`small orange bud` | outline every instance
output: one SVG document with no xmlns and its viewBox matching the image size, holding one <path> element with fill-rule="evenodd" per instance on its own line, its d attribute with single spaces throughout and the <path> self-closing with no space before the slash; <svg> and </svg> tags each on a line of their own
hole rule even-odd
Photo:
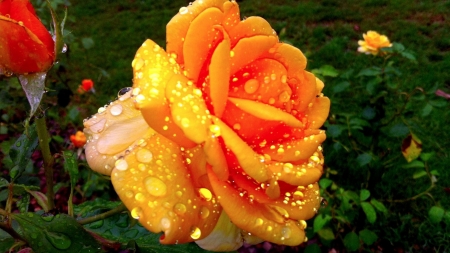
<svg viewBox="0 0 450 253">
<path fill-rule="evenodd" d="M 78 132 L 74 135 L 71 135 L 70 138 L 71 141 L 75 147 L 79 148 L 84 146 L 86 142 L 86 137 L 84 133 L 80 131 L 76 131 Z"/>
</svg>

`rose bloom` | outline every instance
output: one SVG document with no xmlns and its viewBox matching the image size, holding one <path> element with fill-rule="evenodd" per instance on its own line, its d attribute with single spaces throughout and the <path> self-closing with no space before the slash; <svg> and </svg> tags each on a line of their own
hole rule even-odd
<svg viewBox="0 0 450 253">
<path fill-rule="evenodd" d="M 30 73 L 47 71 L 52 65 L 55 59 L 54 44 L 52 37 L 36 15 L 32 5 L 28 0 L 0 0 L 0 74 L 5 73 L 25 74 Z"/>
<path fill-rule="evenodd" d="M 358 43 L 359 44 L 358 51 L 359 52 L 367 54 L 377 55 L 379 52 L 380 48 L 389 47 L 393 46 L 392 45 L 389 40 L 385 35 L 381 35 L 375 31 L 368 31 L 367 33 L 363 34 L 363 36 L 364 40 L 359 40 Z"/>
<path fill-rule="evenodd" d="M 300 50 L 290 45 L 280 43 L 276 34 L 267 21 L 259 17 L 251 17 L 241 20 L 238 5 L 235 1 L 199 0 L 182 9 L 167 25 L 167 46 L 165 50 L 149 39 L 138 50 L 132 64 L 134 74 L 133 87 L 120 90 L 118 99 L 84 122 L 87 137 L 86 158 L 92 169 L 110 176 L 116 191 L 135 219 L 152 232 L 164 232 L 159 241 L 165 245 L 195 241 L 204 249 L 220 251 L 234 250 L 242 245 L 243 241 L 254 243 L 264 240 L 283 245 L 298 245 L 305 241 L 305 220 L 314 216 L 320 204 L 318 181 L 321 175 L 324 161 L 320 145 L 325 139 L 325 132 L 319 129 L 329 114 L 330 100 L 322 95 L 323 83 L 305 69 L 306 59 Z"/>
<path fill-rule="evenodd" d="M 83 147 L 86 143 L 86 138 L 85 134 L 81 131 L 77 131 L 75 135 L 71 135 L 70 138 L 71 141 L 75 147 L 79 148 Z"/>
</svg>

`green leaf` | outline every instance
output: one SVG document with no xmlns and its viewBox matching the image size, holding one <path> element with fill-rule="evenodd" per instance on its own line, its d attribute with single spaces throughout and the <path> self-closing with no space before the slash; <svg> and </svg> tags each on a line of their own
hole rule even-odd
<svg viewBox="0 0 450 253">
<path fill-rule="evenodd" d="M 43 217 L 33 213 L 26 213 L 24 214 L 12 214 L 12 219 L 18 222 L 21 228 L 21 233 L 26 241 L 33 249 L 35 253 L 46 253 L 50 252 L 55 253 L 60 253 L 97 252 L 102 252 L 101 247 L 95 239 L 77 223 L 75 219 L 63 214 L 59 214 L 55 216 L 49 216 Z"/>
<path fill-rule="evenodd" d="M 326 178 L 322 178 L 321 180 L 320 178 L 319 184 L 320 188 L 325 189 L 329 187 L 333 182 L 331 179 Z"/>
<path fill-rule="evenodd" d="M 365 244 L 370 245 L 371 245 L 377 241 L 378 237 L 375 233 L 367 229 L 366 229 L 359 231 L 359 237 Z"/>
<path fill-rule="evenodd" d="M 6 232 L 0 229 L 0 252 L 9 252 L 10 247 L 14 244 L 15 240 Z"/>
<path fill-rule="evenodd" d="M 399 123 L 391 127 L 389 131 L 389 135 L 392 137 L 406 137 L 410 132 L 409 128 L 404 124 L 403 123 Z"/>
<path fill-rule="evenodd" d="M 14 163 L 15 170 L 10 172 L 12 179 L 13 180 L 17 179 L 23 172 L 31 159 L 31 156 L 38 144 L 38 138 L 36 129 L 34 124 L 28 128 L 28 133 L 22 134 L 16 142 L 12 146 L 9 152 L 11 159 Z"/>
<path fill-rule="evenodd" d="M 368 67 L 370 68 L 363 69 L 359 72 L 357 76 L 376 76 L 381 74 L 382 72 L 381 68 L 377 67 Z"/>
<path fill-rule="evenodd" d="M 367 82 L 366 87 L 367 92 L 371 95 L 374 95 L 377 89 L 378 84 L 379 84 L 384 80 L 379 76 L 374 77 L 376 78 L 372 78 Z"/>
<path fill-rule="evenodd" d="M 377 200 L 372 198 L 370 202 L 377 210 L 385 214 L 389 213 L 388 212 L 388 211 L 384 204 L 381 202 Z"/>
<path fill-rule="evenodd" d="M 365 153 L 358 155 L 358 157 L 356 159 L 359 165 L 360 166 L 362 167 L 370 163 L 372 159 L 372 156 L 371 155 L 367 153 Z"/>
<path fill-rule="evenodd" d="M 376 213 L 374 208 L 370 203 L 366 202 L 361 202 L 361 206 L 363 210 L 366 215 L 368 221 L 373 224 L 376 220 Z"/>
<path fill-rule="evenodd" d="M 363 201 L 367 200 L 370 196 L 370 191 L 366 189 L 362 189 L 360 192 L 360 200 Z"/>
<path fill-rule="evenodd" d="M 351 233 L 346 234 L 343 241 L 345 246 L 347 249 L 347 250 L 351 252 L 354 251 L 358 250 L 360 243 L 358 235 L 354 232 L 349 232 Z"/>
<path fill-rule="evenodd" d="M 8 180 L 4 179 L 6 178 L 0 177 L 0 188 L 7 187 L 9 184 Z"/>
<path fill-rule="evenodd" d="M 318 233 L 321 238 L 326 241 L 331 241 L 335 239 L 335 236 L 331 228 L 324 228 L 320 230 L 319 229 Z"/>
<path fill-rule="evenodd" d="M 431 105 L 434 107 L 436 107 L 441 108 L 446 106 L 447 104 L 448 106 L 448 102 L 444 100 L 430 100 L 429 103 Z"/>
<path fill-rule="evenodd" d="M 16 202 L 17 207 L 18 206 L 20 213 L 24 213 L 28 212 L 28 210 L 30 202 L 30 195 L 28 194 L 23 194 L 21 198 Z"/>
<path fill-rule="evenodd" d="M 65 170 L 69 172 L 70 179 L 73 186 L 77 183 L 78 179 L 79 169 L 78 171 L 77 154 L 71 151 L 63 151 L 64 162 L 64 166 Z"/>
<path fill-rule="evenodd" d="M 314 219 L 313 226 L 314 230 L 314 233 L 316 233 L 324 227 L 332 218 L 331 216 L 327 214 L 323 215 L 324 214 L 318 214 Z"/>
<path fill-rule="evenodd" d="M 342 132 L 344 128 L 340 125 L 331 125 L 327 127 L 327 133 L 331 138 L 335 138 L 339 137 Z"/>
<path fill-rule="evenodd" d="M 42 207 L 45 212 L 48 212 L 49 210 L 48 205 L 48 201 L 47 196 L 43 193 L 39 191 L 32 191 L 28 190 L 28 193 L 32 195 L 36 200 L 38 204 Z"/>
<path fill-rule="evenodd" d="M 428 103 L 424 106 L 424 107 L 421 112 L 421 116 L 424 117 L 429 115 L 433 109 L 433 106 Z"/>
<path fill-rule="evenodd" d="M 424 161 L 425 162 L 426 162 L 435 155 L 435 152 L 429 152 L 427 153 L 421 153 L 420 155 L 420 159 Z"/>
<path fill-rule="evenodd" d="M 411 60 L 412 61 L 416 61 L 416 58 L 412 53 L 408 52 L 401 52 L 400 55 L 407 59 Z"/>
<path fill-rule="evenodd" d="M 44 93 L 46 76 L 47 72 L 40 72 L 38 73 L 33 73 L 25 75 L 19 75 L 18 78 L 21 85 L 25 93 L 31 108 L 30 115 L 30 119 L 34 115 L 40 103 Z"/>
<path fill-rule="evenodd" d="M 350 83 L 348 81 L 344 81 L 342 82 L 341 82 L 333 86 L 333 92 L 335 93 L 339 93 L 345 91 L 349 86 L 350 88 Z"/>
<path fill-rule="evenodd" d="M 89 212 L 95 211 L 98 210 L 107 210 L 115 208 L 121 204 L 121 202 L 119 201 L 111 201 L 105 200 L 101 198 L 96 198 L 95 200 L 91 201 L 86 201 L 79 205 L 74 207 L 74 212 L 79 215 L 84 216 Z"/>
<path fill-rule="evenodd" d="M 89 37 L 84 37 L 86 38 L 82 38 L 82 44 L 85 49 L 89 49 L 93 48 L 95 44 L 93 39 Z"/>
<path fill-rule="evenodd" d="M 442 219 L 444 215 L 445 211 L 443 208 L 436 206 L 432 206 L 429 210 L 428 214 L 429 218 L 432 223 L 439 223 Z"/>
<path fill-rule="evenodd" d="M 397 43 L 395 42 L 393 43 L 392 44 L 392 49 L 396 52 L 401 52 L 405 50 L 405 48 L 401 43 Z"/>
<path fill-rule="evenodd" d="M 427 175 L 426 171 L 422 170 L 418 171 L 416 171 L 413 175 L 413 179 L 417 179 Z"/>
<path fill-rule="evenodd" d="M 411 168 L 424 168 L 425 166 L 425 165 L 422 161 L 416 160 L 412 161 L 412 162 L 402 165 L 402 168 L 408 169 Z"/>
<path fill-rule="evenodd" d="M 302 252 L 307 253 L 320 253 L 322 252 L 319 246 L 315 243 L 314 244 L 310 244 L 306 246 L 305 250 Z"/>
</svg>

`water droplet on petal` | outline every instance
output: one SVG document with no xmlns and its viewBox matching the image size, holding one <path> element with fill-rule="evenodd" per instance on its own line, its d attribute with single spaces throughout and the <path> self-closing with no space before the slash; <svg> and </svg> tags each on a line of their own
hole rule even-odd
<svg viewBox="0 0 450 253">
<path fill-rule="evenodd" d="M 181 125 L 185 128 L 189 127 L 190 123 L 189 119 L 187 118 L 182 118 L 181 123 Z"/>
<path fill-rule="evenodd" d="M 258 217 L 255 221 L 255 226 L 259 226 L 263 225 L 264 222 L 263 219 L 259 218 Z"/>
<path fill-rule="evenodd" d="M 117 116 L 121 114 L 123 110 L 123 109 L 122 105 L 118 104 L 116 104 L 112 106 L 111 105 L 110 112 L 113 116 Z"/>
<path fill-rule="evenodd" d="M 212 198 L 212 194 L 210 190 L 206 188 L 200 188 L 199 191 L 201 197 L 208 201 L 210 201 Z"/>
<path fill-rule="evenodd" d="M 127 161 L 123 159 L 120 159 L 115 162 L 115 168 L 121 171 L 124 171 L 128 169 L 128 165 Z"/>
<path fill-rule="evenodd" d="M 205 219 L 209 216 L 210 212 L 210 211 L 207 207 L 203 206 L 202 208 L 201 206 L 200 212 L 200 214 L 199 212 L 201 218 L 204 219 Z"/>
<path fill-rule="evenodd" d="M 176 203 L 173 209 L 176 214 L 180 215 L 184 215 L 186 213 L 186 209 L 187 210 L 185 205 L 181 203 L 177 203 L 177 205 Z"/>
<path fill-rule="evenodd" d="M 135 196 L 135 199 L 140 202 L 142 202 L 146 199 L 145 198 L 144 194 L 143 194 L 139 192 L 139 194 L 138 192 Z"/>
<path fill-rule="evenodd" d="M 139 219 L 142 215 L 142 208 L 138 207 L 136 207 L 132 209 L 131 212 L 131 216 L 135 219 Z"/>
<path fill-rule="evenodd" d="M 187 7 L 181 7 L 179 10 L 179 14 L 183 15 L 188 13 L 188 11 L 189 11 Z"/>
<path fill-rule="evenodd" d="M 286 226 L 282 228 L 281 232 L 281 236 L 287 239 L 291 237 L 292 231 L 289 227 Z"/>
<path fill-rule="evenodd" d="M 152 195 L 158 197 L 166 195 L 167 189 L 167 187 L 165 183 L 161 180 L 157 178 L 153 177 L 148 177 L 144 180 L 144 184 L 148 192 Z"/>
<path fill-rule="evenodd" d="M 259 86 L 259 81 L 255 79 L 249 79 L 244 85 L 244 89 L 246 93 L 251 94 L 255 93 L 258 90 Z"/>
<path fill-rule="evenodd" d="M 132 87 L 125 87 L 121 89 L 120 89 L 118 93 L 118 97 L 120 97 L 124 95 L 128 92 L 132 90 Z"/>
<path fill-rule="evenodd" d="M 144 163 L 150 163 L 148 162 L 152 161 L 153 155 L 151 151 L 147 149 L 143 148 L 143 149 L 138 150 L 136 154 L 136 158 L 139 162 Z"/>
<path fill-rule="evenodd" d="M 289 92 L 285 91 L 284 90 L 281 94 L 280 92 L 279 99 L 282 102 L 288 102 L 290 100 L 290 96 Z"/>
<path fill-rule="evenodd" d="M 170 229 L 171 225 L 171 223 L 169 219 L 165 217 L 161 219 L 160 223 L 162 230 L 166 230 Z"/>
<path fill-rule="evenodd" d="M 192 239 L 196 240 L 200 238 L 201 236 L 201 230 L 199 228 L 194 226 L 195 227 L 192 227 L 190 236 L 191 236 Z"/>
</svg>

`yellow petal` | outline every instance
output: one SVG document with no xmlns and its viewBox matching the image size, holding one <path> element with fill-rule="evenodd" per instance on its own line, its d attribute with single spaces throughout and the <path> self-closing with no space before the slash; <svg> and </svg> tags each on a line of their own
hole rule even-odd
<svg viewBox="0 0 450 253">
<path fill-rule="evenodd" d="M 328 116 L 330 108 L 330 99 L 327 97 L 319 97 L 314 99 L 312 106 L 310 107 L 306 113 L 306 117 L 308 120 L 309 124 L 309 128 L 313 129 L 317 129 L 321 127 L 326 120 Z"/>
<path fill-rule="evenodd" d="M 155 135 L 146 137 L 144 142 L 138 146 L 122 159 L 117 160 L 111 178 L 114 187 L 120 198 L 130 211 L 133 218 L 138 219 L 145 228 L 156 233 L 165 232 L 159 241 L 164 244 L 184 243 L 206 237 L 214 228 L 221 211 L 216 199 L 207 188 L 195 188 L 182 158 L 179 146 L 160 135 Z"/>
</svg>

